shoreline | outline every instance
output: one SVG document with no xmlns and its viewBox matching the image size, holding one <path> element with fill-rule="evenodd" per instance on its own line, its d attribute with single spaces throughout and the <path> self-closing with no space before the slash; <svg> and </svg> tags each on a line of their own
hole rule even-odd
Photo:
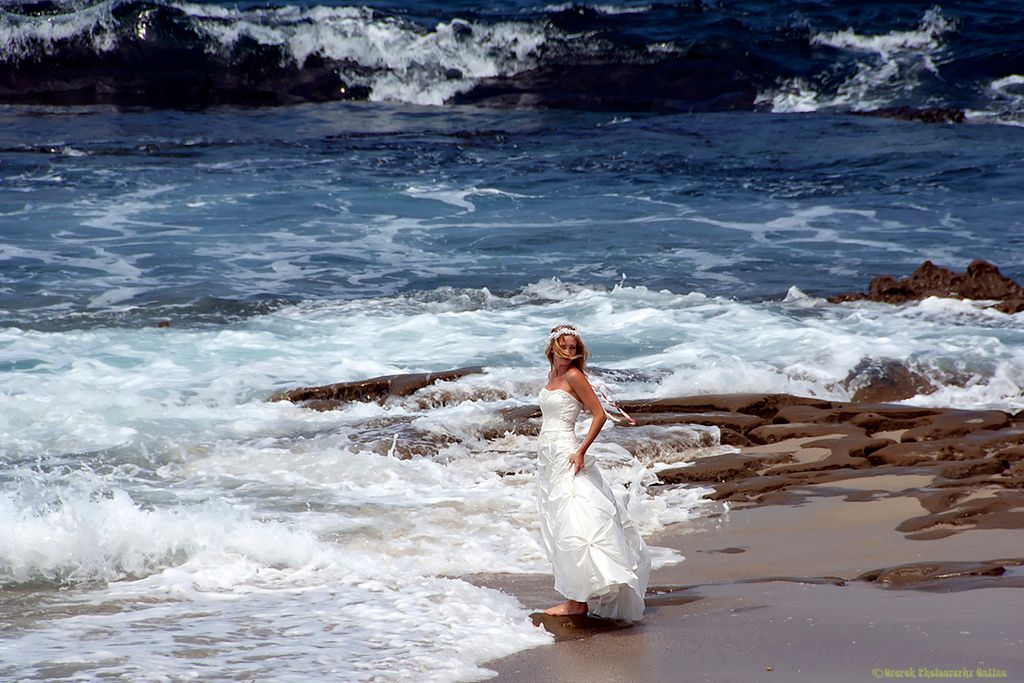
<svg viewBox="0 0 1024 683">
<path fill-rule="evenodd" d="M 896 678 L 947 678 L 943 676 L 884 674 L 885 670 L 917 673 L 918 669 L 971 670 L 975 679 L 1021 680 L 1019 614 L 1009 588 L 987 588 L 936 595 L 919 591 L 891 591 L 856 582 L 845 585 L 768 582 L 708 585 L 695 589 L 696 600 L 684 605 L 650 606 L 643 625 L 577 639 L 563 640 L 483 664 L 498 674 L 491 680 L 509 682 L 552 680 L 613 682 L 685 680 L 730 681 L 865 681 Z M 977 673 L 979 669 L 991 672 L 987 677 Z"/>
<path fill-rule="evenodd" d="M 803 422 L 780 421 L 777 414 L 755 427 L 744 425 L 746 433 L 760 428 L 781 438 L 739 447 L 739 453 L 713 456 L 659 474 L 663 480 L 714 486 L 712 497 L 730 502 L 701 518 L 667 528 L 647 539 L 650 544 L 678 549 L 684 561 L 652 571 L 644 623 L 619 630 L 594 619 L 531 616 L 555 635 L 556 642 L 482 664 L 497 673 L 495 681 L 658 681 L 673 680 L 786 681 L 866 681 L 898 678 L 1024 680 L 1017 604 L 1024 588 L 1024 527 L 1018 507 L 1020 467 L 1015 457 L 1024 433 L 1013 416 L 883 404 L 843 404 L 790 397 Z M 488 575 L 470 579 L 514 595 L 531 611 L 561 600 L 552 590 L 550 575 Z M 689 406 L 723 424 L 758 402 L 751 396 L 715 396 L 670 400 L 672 412 Z M 892 429 L 892 412 L 915 422 Z M 870 461 L 871 455 L 891 446 L 888 457 Z M 876 417 L 874 429 L 864 430 L 868 412 Z M 815 410 L 829 418 L 812 423 Z M 867 440 L 875 444 L 852 454 Z"/>
<path fill-rule="evenodd" d="M 972 532 L 962 538 L 902 542 L 892 534 L 876 540 L 867 530 L 854 539 L 848 532 L 864 528 L 874 531 L 897 519 L 898 505 L 859 514 L 868 503 L 847 501 L 837 494 L 806 504 L 732 510 L 721 517 L 697 520 L 705 529 L 669 528 L 650 538 L 651 545 L 673 546 L 688 554 L 683 562 L 653 571 L 644 623 L 621 630 L 594 620 L 532 616 L 556 636 L 556 642 L 482 664 L 498 674 L 492 680 L 512 683 L 543 680 L 602 681 L 728 680 L 733 681 L 865 681 L 899 677 L 925 678 L 917 669 L 969 669 L 975 679 L 1020 680 L 1024 673 L 1019 654 L 1024 638 L 1019 632 L 1019 596 L 1024 585 L 1024 565 L 1010 566 L 993 576 L 979 560 L 1012 559 L 1022 562 L 1024 534 L 1014 530 Z M 474 581 L 514 595 L 534 611 L 559 601 L 548 575 L 509 575 Z M 929 561 L 947 569 L 943 576 L 902 589 L 855 578 L 875 570 Z M 851 541 L 846 556 L 831 555 L 846 538 Z M 996 669 L 993 676 L 978 675 L 977 669 Z M 836 512 L 849 523 L 835 526 Z M 798 546 L 792 539 L 809 534 Z M 858 555 L 873 545 L 873 554 Z"/>
</svg>

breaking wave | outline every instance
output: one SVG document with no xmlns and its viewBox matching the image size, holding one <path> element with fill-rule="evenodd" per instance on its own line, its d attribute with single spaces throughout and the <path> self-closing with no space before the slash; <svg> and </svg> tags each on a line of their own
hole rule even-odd
<svg viewBox="0 0 1024 683">
<path fill-rule="evenodd" d="M 1015 38 L 1024 27 L 983 4 L 970 11 L 937 7 L 913 14 L 906 8 L 810 8 L 787 3 L 747 3 L 742 7 L 694 4 L 511 6 L 506 13 L 442 10 L 420 16 L 361 6 L 299 6 L 251 7 L 155 0 L 106 0 L 90 3 L 43 0 L 0 7 L 0 82 L 0 103 L 136 105 L 183 108 L 223 104 L 252 106 L 347 100 L 387 101 L 420 105 L 468 104 L 498 107 L 531 107 L 613 111 L 685 112 L 759 109 L 787 113 L 828 110 L 857 112 L 895 107 L 948 107 L 967 111 L 970 116 L 1012 123 L 1021 121 L 1024 52 Z"/>
</svg>

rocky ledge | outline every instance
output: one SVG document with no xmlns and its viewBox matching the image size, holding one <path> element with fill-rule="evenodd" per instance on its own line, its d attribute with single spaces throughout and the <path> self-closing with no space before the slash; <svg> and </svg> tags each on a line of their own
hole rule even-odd
<svg viewBox="0 0 1024 683">
<path fill-rule="evenodd" d="M 984 260 L 973 260 L 964 272 L 960 273 L 935 265 L 930 261 L 924 261 L 908 278 L 898 279 L 889 275 L 882 275 L 871 279 L 867 293 L 845 293 L 827 299 L 832 303 L 867 300 L 895 304 L 900 304 L 935 296 L 997 302 L 991 307 L 1007 313 L 1016 313 L 1024 311 L 1024 287 L 1002 274 L 996 266 Z"/>
<path fill-rule="evenodd" d="M 901 494 L 916 496 L 927 513 L 904 521 L 897 529 L 915 540 L 948 536 L 968 528 L 1024 528 L 1024 412 L 1015 414 L 992 410 L 961 410 L 886 404 L 849 403 L 777 394 L 745 394 L 690 397 L 628 403 L 623 407 L 645 422 L 649 415 L 674 414 L 680 423 L 714 425 L 722 429 L 723 441 L 737 444 L 737 452 L 710 456 L 659 472 L 662 484 L 700 484 L 713 488 L 709 498 L 743 504 L 797 503 L 816 488 L 827 488 L 830 482 L 883 475 L 918 475 L 921 485 Z M 857 495 L 875 496 L 869 489 Z"/>
<path fill-rule="evenodd" d="M 468 375 L 482 372 L 483 368 L 479 366 L 472 366 L 437 372 L 401 374 L 374 377 L 364 380 L 336 383 L 311 387 L 301 387 L 276 393 L 270 397 L 270 401 L 290 401 L 311 409 L 322 411 L 337 409 L 353 401 L 383 401 L 390 397 L 405 397 L 439 381 L 452 381 Z"/>
</svg>

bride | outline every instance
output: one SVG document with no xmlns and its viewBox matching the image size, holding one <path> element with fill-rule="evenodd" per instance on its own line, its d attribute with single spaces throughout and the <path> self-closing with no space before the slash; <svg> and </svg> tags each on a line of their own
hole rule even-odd
<svg viewBox="0 0 1024 683">
<path fill-rule="evenodd" d="M 587 349 L 574 325 L 559 325 L 549 333 L 545 354 L 550 366 L 547 385 L 541 390 L 539 399 L 543 420 L 538 442 L 538 492 L 543 543 L 553 567 L 556 591 L 567 598 L 566 602 L 544 610 L 548 615 L 573 615 L 590 613 L 596 616 L 635 623 L 642 619 L 650 565 L 647 547 L 629 517 L 624 505 L 616 497 L 587 451 L 600 432 L 606 420 L 605 413 L 586 376 Z M 586 435 L 581 442 L 575 434 L 575 422 L 582 408 L 594 417 Z"/>
</svg>

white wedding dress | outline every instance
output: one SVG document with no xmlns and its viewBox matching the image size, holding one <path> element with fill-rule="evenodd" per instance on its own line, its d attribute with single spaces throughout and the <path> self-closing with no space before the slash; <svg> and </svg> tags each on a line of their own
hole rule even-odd
<svg viewBox="0 0 1024 683">
<path fill-rule="evenodd" d="M 650 557 L 647 547 L 629 517 L 623 502 L 615 496 L 588 451 L 583 469 L 575 476 L 570 458 L 580 444 L 574 427 L 582 406 L 573 396 L 562 390 L 551 390 L 541 389 L 539 399 L 543 420 L 538 445 L 538 494 L 543 544 L 552 563 L 556 591 L 569 599 L 587 603 L 590 614 L 605 618 L 631 622 L 641 621 L 644 610 L 644 597 L 650 573 Z"/>
</svg>

